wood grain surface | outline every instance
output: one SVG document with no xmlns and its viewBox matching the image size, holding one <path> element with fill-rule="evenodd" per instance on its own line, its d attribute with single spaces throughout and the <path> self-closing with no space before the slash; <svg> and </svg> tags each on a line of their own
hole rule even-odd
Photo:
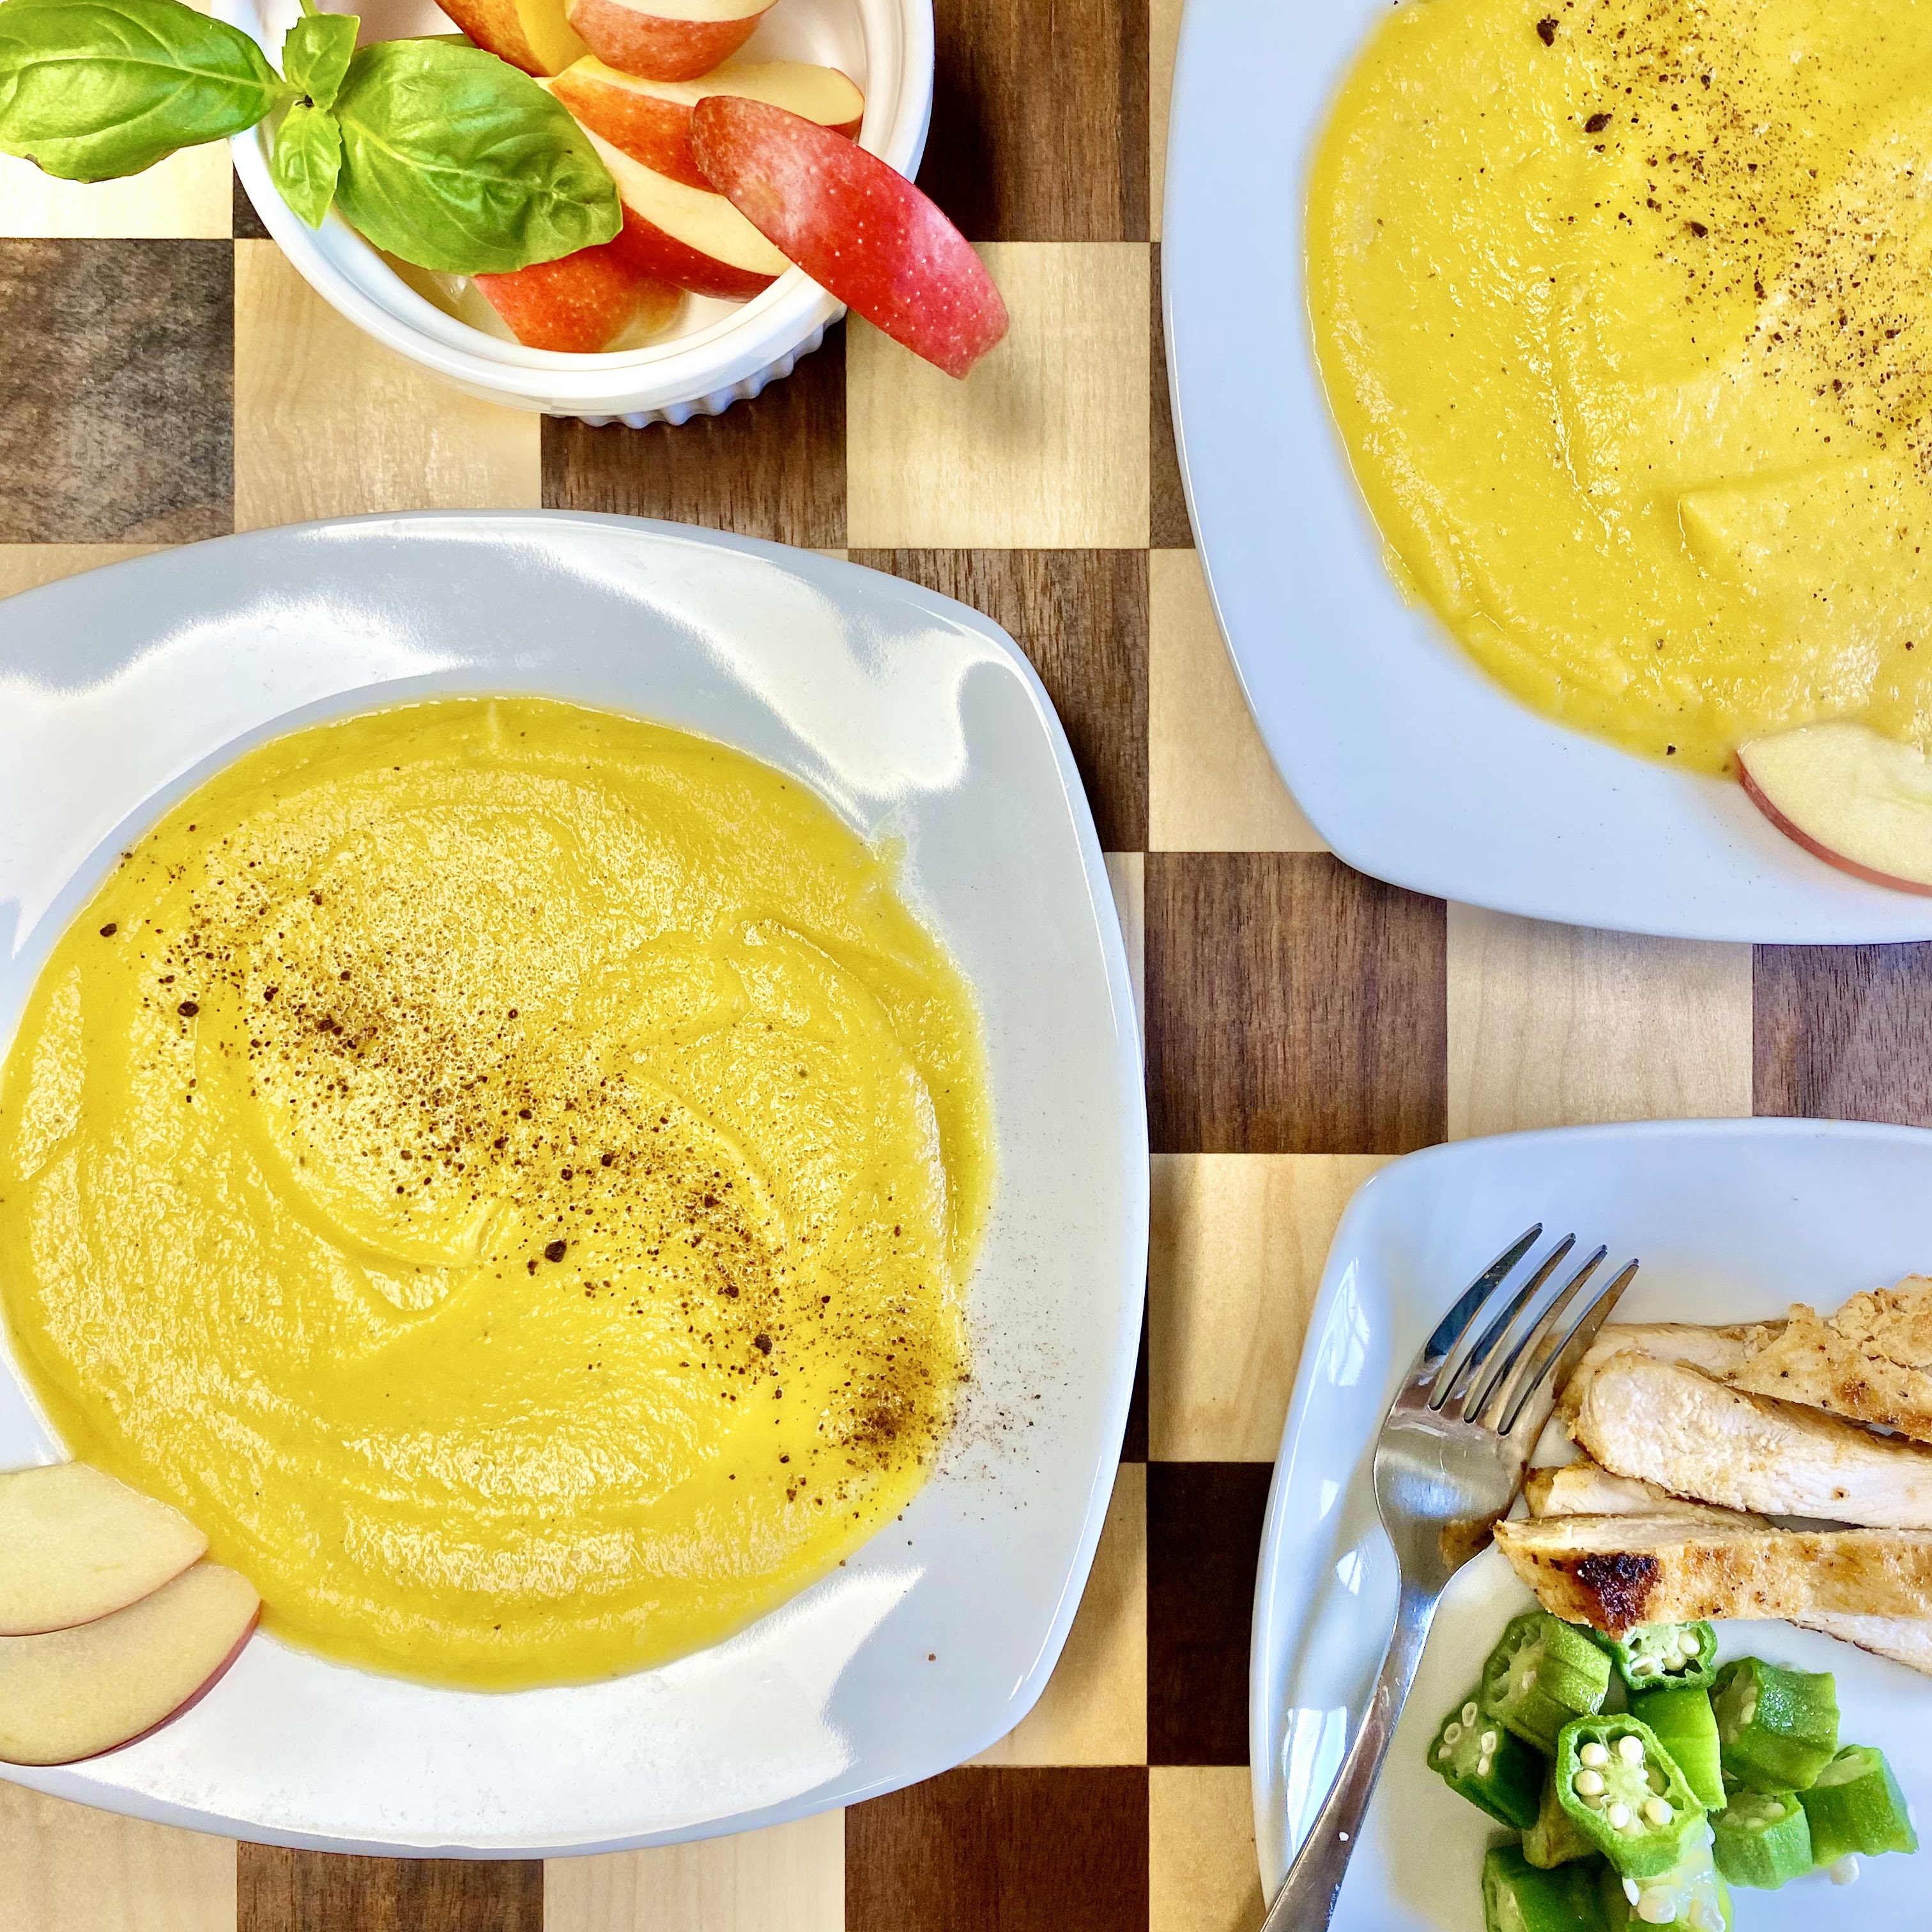
<svg viewBox="0 0 1932 1932">
<path fill-rule="evenodd" d="M 237 1868 L 238 1932 L 543 1932 L 544 1868 L 538 1862 L 371 1858 L 325 1854 L 245 1844 L 240 1846 Z"/>
</svg>

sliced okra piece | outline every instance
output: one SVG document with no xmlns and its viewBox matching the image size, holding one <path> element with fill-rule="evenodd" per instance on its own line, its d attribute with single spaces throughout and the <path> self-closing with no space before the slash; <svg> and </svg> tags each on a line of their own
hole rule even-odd
<svg viewBox="0 0 1932 1932">
<path fill-rule="evenodd" d="M 1732 1794 L 1730 1804 L 1712 1818 L 1718 1869 L 1730 1883 L 1756 1889 L 1774 1889 L 1814 1868 L 1811 1836 L 1805 1810 L 1796 1792 L 1762 1792 L 1740 1789 Z"/>
<path fill-rule="evenodd" d="M 1592 1633 L 1610 1656 L 1622 1681 L 1633 1694 L 1666 1687 L 1708 1689 L 1718 1673 L 1717 1640 L 1714 1627 L 1708 1622 L 1648 1624 L 1634 1628 L 1619 1637 L 1602 1633 Z"/>
<path fill-rule="evenodd" d="M 1482 1880 L 1485 1932 L 1607 1932 L 1594 1864 L 1570 1864 L 1554 1870 L 1540 1870 L 1529 1864 L 1515 1846 L 1500 1846 L 1490 1850 L 1485 1859 Z"/>
<path fill-rule="evenodd" d="M 1474 1690 L 1446 1716 L 1428 1748 L 1428 1764 L 1454 1790 L 1500 1822 L 1517 1830 L 1528 1830 L 1536 1821 L 1540 1790 L 1546 1778 L 1546 1760 L 1483 1711 Z"/>
<path fill-rule="evenodd" d="M 1710 1827 L 1702 1825 L 1681 1859 L 1669 1872 L 1646 1880 L 1619 1874 L 1607 1864 L 1601 1868 L 1601 1894 L 1607 1932 L 1639 1932 L 1649 1926 L 1672 1926 L 1688 1932 L 1730 1932 L 1733 1924 L 1730 1891 L 1713 1861 Z"/>
<path fill-rule="evenodd" d="M 1574 1822 L 1622 1874 L 1641 1880 L 1659 1876 L 1674 1868 L 1706 1828 L 1703 1808 L 1656 1737 L 1640 1720 L 1627 1714 L 1588 1718 L 1573 1721 L 1561 1732 L 1554 1774 L 1558 1800 Z"/>
<path fill-rule="evenodd" d="M 1537 1819 L 1523 1834 L 1522 1849 L 1527 1862 L 1540 1869 L 1552 1869 L 1575 1860 L 1595 1856 L 1597 1845 L 1569 1816 L 1557 1796 L 1553 1768 L 1544 1782 Z"/>
<path fill-rule="evenodd" d="M 1558 1732 L 1574 1718 L 1601 1711 L 1610 1680 L 1611 1660 L 1586 1631 L 1540 1610 L 1526 1612 L 1511 1621 L 1484 1666 L 1481 1700 L 1484 1710 L 1521 1738 L 1546 1754 L 1554 1753 Z"/>
<path fill-rule="evenodd" d="M 1790 1670 L 1749 1657 L 1726 1665 L 1720 1672 L 1711 1694 L 1719 1730 L 1723 1770 L 1728 1778 L 1747 1788 L 1763 1791 L 1805 1790 L 1831 1761 L 1838 1749 L 1838 1712 L 1832 1676 Z"/>
<path fill-rule="evenodd" d="M 1726 1799 L 1721 1773 L 1720 1739 L 1715 1715 L 1708 1694 L 1701 1688 L 1656 1690 L 1640 1694 L 1631 1700 L 1630 1713 L 1648 1724 L 1678 1768 L 1700 1802 L 1711 1811 L 1722 1808 Z"/>
<path fill-rule="evenodd" d="M 1799 1798 L 1808 1821 L 1813 1862 L 1818 1867 L 1829 1867 L 1847 1855 L 1916 1851 L 1918 1842 L 1906 1801 L 1882 1753 L 1875 1748 L 1852 1746 L 1840 1750 Z"/>
</svg>

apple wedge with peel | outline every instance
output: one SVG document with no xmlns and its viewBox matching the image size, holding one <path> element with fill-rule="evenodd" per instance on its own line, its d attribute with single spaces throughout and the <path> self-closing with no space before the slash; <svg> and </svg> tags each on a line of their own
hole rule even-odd
<svg viewBox="0 0 1932 1932">
<path fill-rule="evenodd" d="M 86 1463 L 67 1462 L 0 1474 L 0 1637 L 52 1632 L 110 1616 L 154 1592 L 198 1562 L 207 1550 L 207 1538 L 178 1513 Z"/>
<path fill-rule="evenodd" d="M 761 235 L 829 292 L 907 348 L 958 378 L 1006 334 L 1008 314 L 992 278 L 969 243 L 928 197 L 884 162 L 825 128 L 766 101 L 710 95 L 692 110 L 692 150 L 700 171 Z"/>
<path fill-rule="evenodd" d="M 595 245 L 554 260 L 507 273 L 476 274 L 471 279 L 522 344 L 563 352 L 597 353 L 608 350 L 628 333 L 651 333 L 669 322 L 683 298 L 676 286 L 637 267 L 620 241 Z"/>
<path fill-rule="evenodd" d="M 443 12 L 477 44 L 526 73 L 539 76 L 557 74 L 590 50 L 570 26 L 566 14 L 566 0 L 441 0 Z"/>
<path fill-rule="evenodd" d="M 623 230 L 609 246 L 620 249 L 635 268 L 697 294 L 745 301 L 760 293 L 791 265 L 722 194 L 707 188 L 692 188 L 633 159 L 587 128 L 586 136 L 613 176 L 624 206 Z"/>
<path fill-rule="evenodd" d="M 583 126 L 631 158 L 685 185 L 709 190 L 710 184 L 698 171 L 688 143 L 692 110 L 706 94 L 731 95 L 768 101 L 849 137 L 856 135 L 863 118 L 864 96 L 856 84 L 837 69 L 800 62 L 726 63 L 697 80 L 655 81 L 622 72 L 592 56 L 579 60 L 554 78 L 550 90 Z"/>
<path fill-rule="evenodd" d="M 251 1585 L 234 1570 L 204 1562 L 192 1568 L 132 1605 L 88 1623 L 41 1635 L 0 1637 L 0 1762 L 48 1766 L 74 1762 L 129 1743 L 186 1708 L 217 1681 L 242 1650 L 260 1615 L 259 1597 Z"/>
<path fill-rule="evenodd" d="M 569 0 L 568 24 L 592 51 L 614 68 L 647 78 L 664 80 L 689 80 L 707 74 L 736 52 L 749 37 L 773 0 Z"/>
<path fill-rule="evenodd" d="M 1932 763 L 1916 746 L 1887 737 L 1862 723 L 1833 720 L 1765 737 L 1744 745 L 1737 754 L 1742 784 L 1749 796 L 1780 831 L 1826 862 L 1871 883 L 1905 891 L 1932 896 Z"/>
</svg>

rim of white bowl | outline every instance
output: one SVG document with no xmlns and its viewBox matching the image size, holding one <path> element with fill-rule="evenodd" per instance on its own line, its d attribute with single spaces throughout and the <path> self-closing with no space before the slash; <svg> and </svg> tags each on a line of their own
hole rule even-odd
<svg viewBox="0 0 1932 1932">
<path fill-rule="evenodd" d="M 388 347 L 472 392 L 556 413 L 613 416 L 694 403 L 751 378 L 777 374 L 773 365 L 806 350 L 845 309 L 796 266 L 735 312 L 689 335 L 629 350 L 585 354 L 538 350 L 494 338 L 452 317 L 410 286 L 334 211 L 316 230 L 296 216 L 271 183 L 266 125 L 231 139 L 233 164 L 262 223 L 298 272 L 338 312 Z M 932 0 L 855 0 L 866 46 L 866 109 L 858 142 L 910 178 L 916 172 L 928 130 L 934 87 L 934 29 Z M 260 0 L 214 0 L 214 14 L 248 34 L 275 58 Z"/>
</svg>

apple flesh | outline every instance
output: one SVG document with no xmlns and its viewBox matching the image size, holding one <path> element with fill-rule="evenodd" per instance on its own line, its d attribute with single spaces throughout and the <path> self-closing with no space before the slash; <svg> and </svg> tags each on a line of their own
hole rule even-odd
<svg viewBox="0 0 1932 1932">
<path fill-rule="evenodd" d="M 54 1631 L 110 1616 L 153 1592 L 197 1562 L 207 1550 L 207 1538 L 176 1510 L 86 1464 L 68 1462 L 0 1474 L 0 1637 Z"/>
<path fill-rule="evenodd" d="M 1778 829 L 1823 861 L 1869 882 L 1907 892 L 1932 895 L 1932 764 L 1916 746 L 1891 739 L 1862 724 L 1835 720 L 1771 736 L 1744 745 L 1738 753 L 1741 778 L 1748 794 Z"/>
<path fill-rule="evenodd" d="M 698 170 L 688 146 L 691 113 L 698 100 L 713 94 L 767 100 L 848 137 L 856 136 L 863 118 L 864 96 L 856 84 L 837 69 L 798 62 L 726 63 L 697 80 L 656 81 L 622 72 L 592 56 L 580 59 L 555 77 L 550 89 L 584 126 L 632 158 L 685 185 L 709 191 L 710 184 Z"/>
<path fill-rule="evenodd" d="M 570 0 L 568 25 L 592 52 L 615 68 L 659 81 L 688 80 L 706 74 L 734 54 L 750 36 L 773 0 Z"/>
<path fill-rule="evenodd" d="M 589 51 L 586 44 L 572 28 L 566 17 L 565 0 L 438 0 L 443 10 L 476 44 L 534 76 L 555 74 Z"/>
<path fill-rule="evenodd" d="M 928 197 L 883 161 L 827 128 L 765 101 L 712 95 L 693 109 L 691 148 L 701 173 L 779 250 L 834 296 L 907 348 L 958 378 L 1006 334 L 1009 316 L 996 286 L 970 245 Z"/>
<path fill-rule="evenodd" d="M 259 1616 L 259 1597 L 247 1580 L 232 1570 L 206 1563 L 197 1564 L 133 1604 L 94 1621 L 46 1634 L 0 1637 L 0 1762 L 46 1766 L 74 1762 L 129 1743 L 184 1709 L 212 1686 L 240 1652 Z"/>
<path fill-rule="evenodd" d="M 652 332 L 668 323 L 682 299 L 677 287 L 638 268 L 620 242 L 614 241 L 508 274 L 477 274 L 472 280 L 521 343 L 528 346 L 564 352 L 596 353 L 607 350 L 626 334 Z"/>
</svg>

